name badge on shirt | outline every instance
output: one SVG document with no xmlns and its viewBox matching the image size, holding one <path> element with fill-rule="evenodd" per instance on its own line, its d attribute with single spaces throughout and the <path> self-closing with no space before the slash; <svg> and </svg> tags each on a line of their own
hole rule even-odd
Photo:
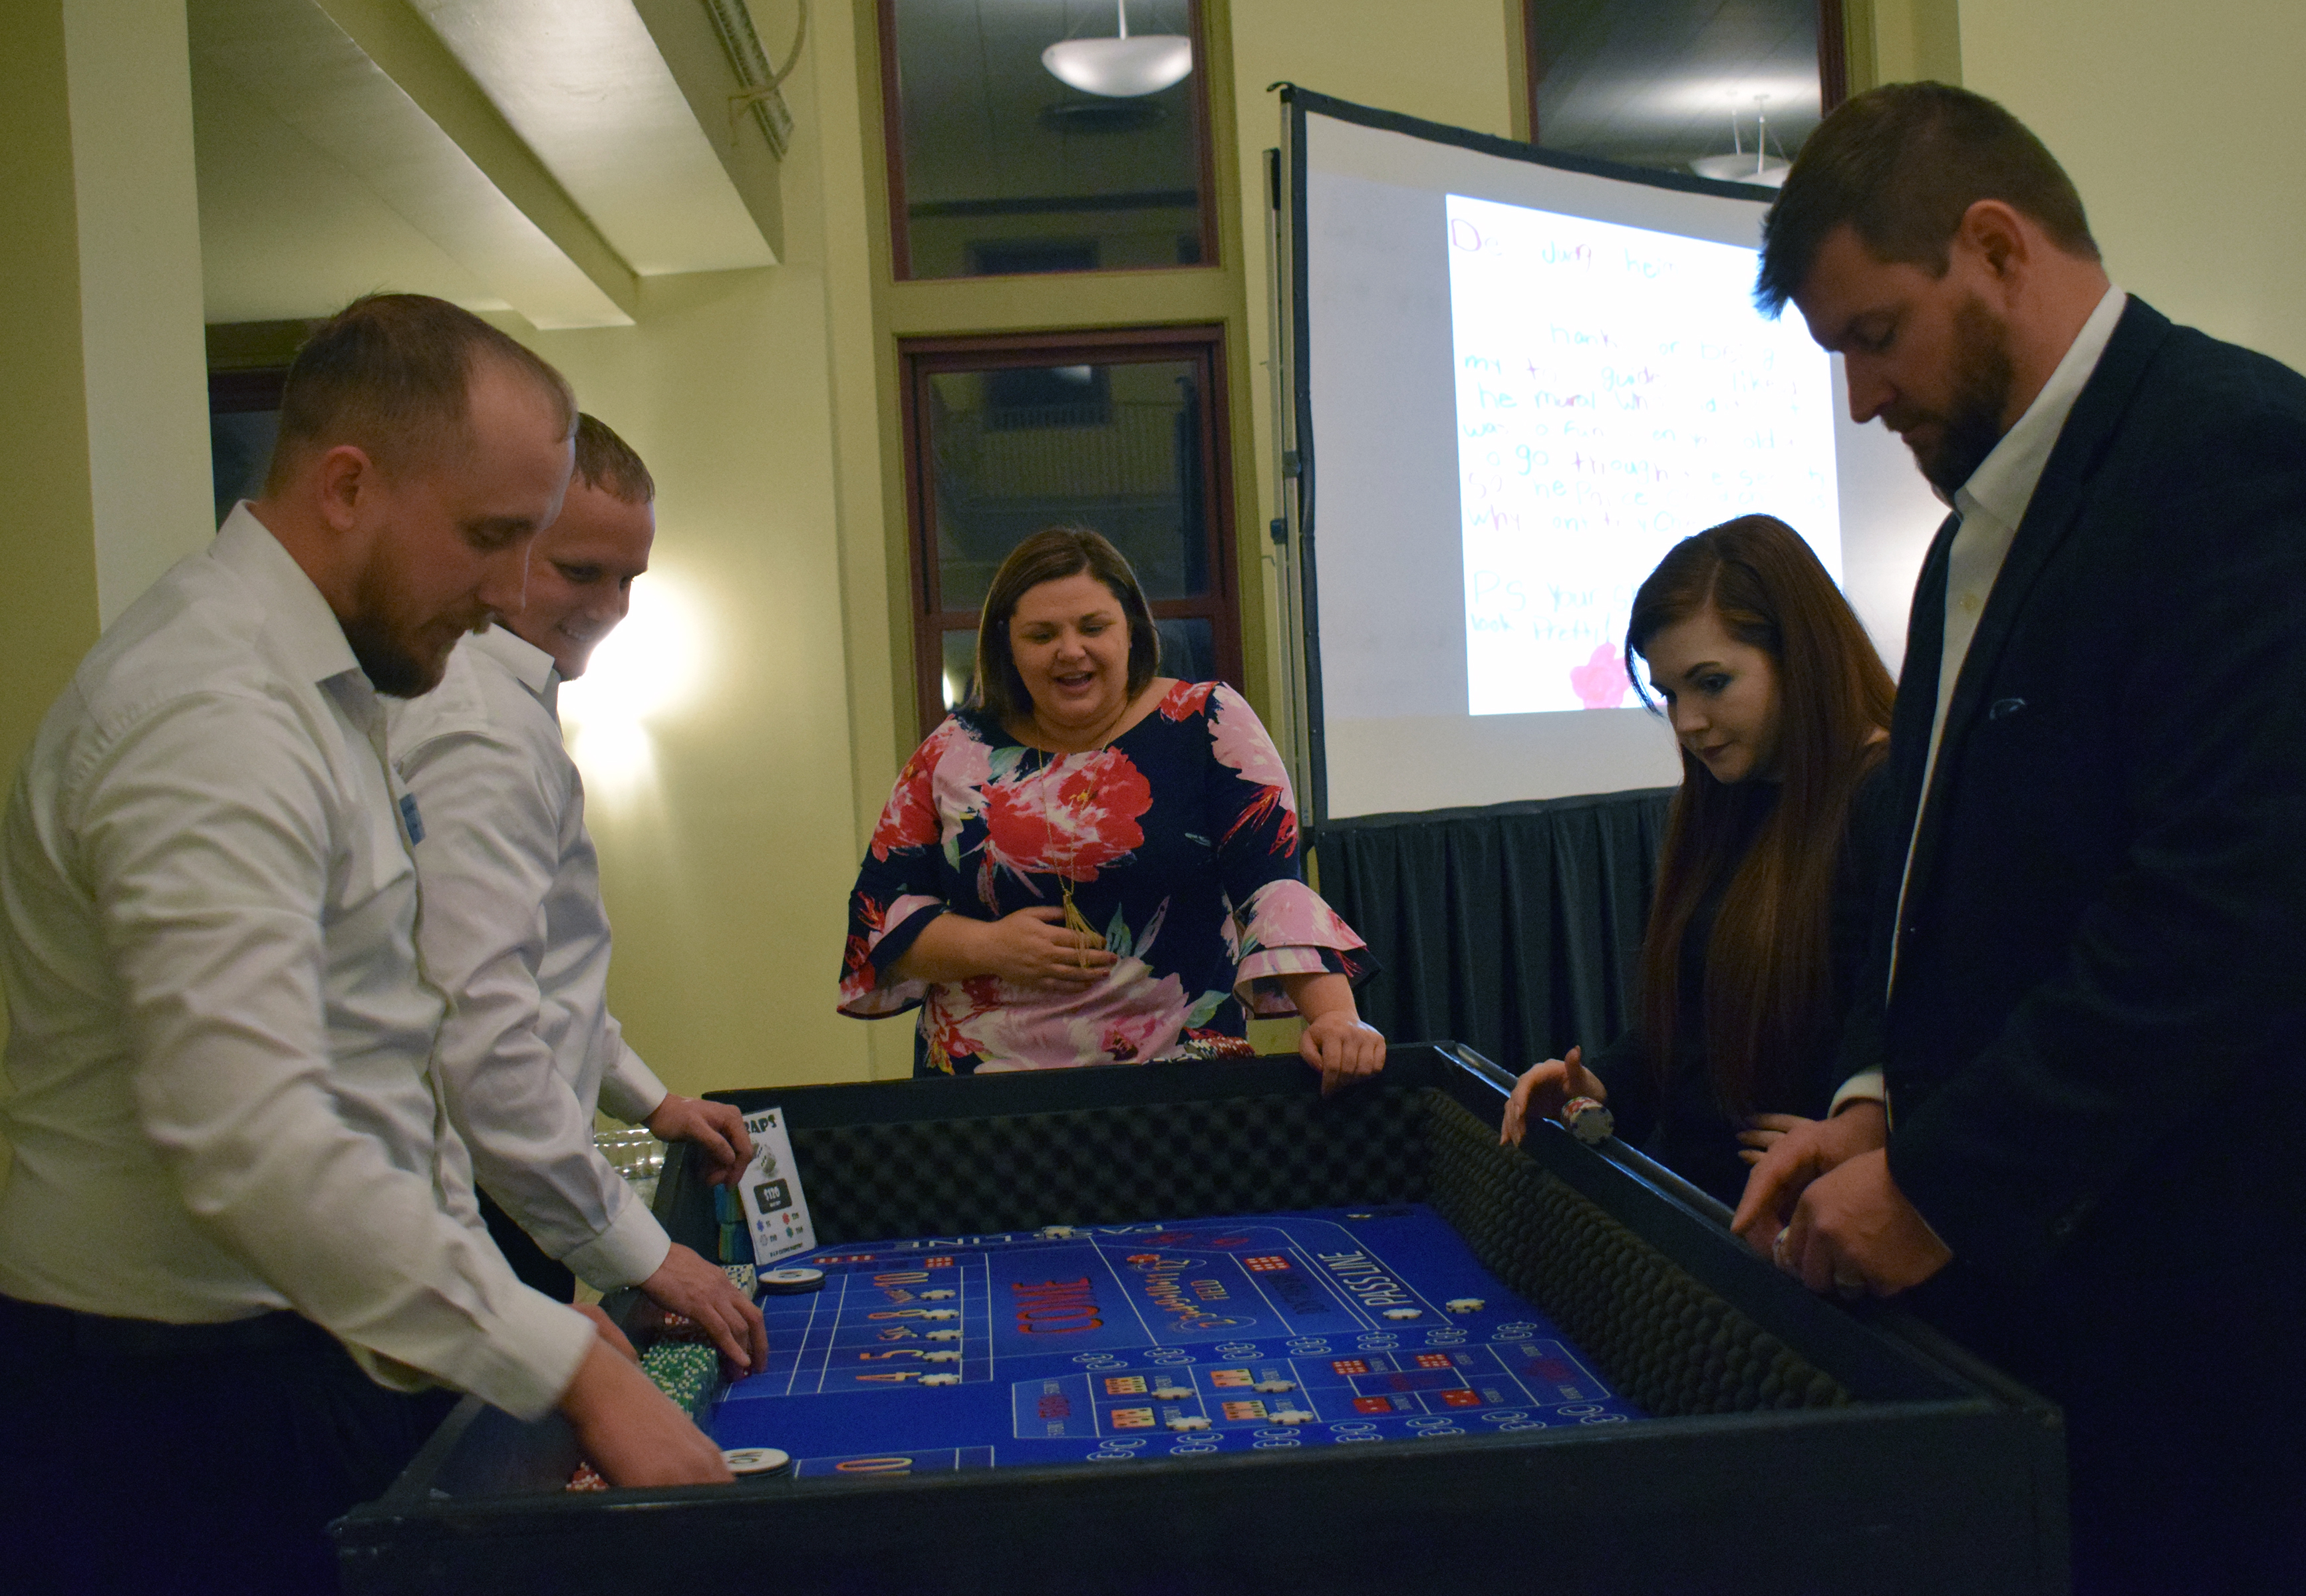
<svg viewBox="0 0 2306 1596">
<path fill-rule="evenodd" d="M 424 840 L 425 831 L 416 798 L 413 794 L 405 793 L 398 798 L 398 807 L 407 838 L 412 846 L 421 843 Z"/>
</svg>

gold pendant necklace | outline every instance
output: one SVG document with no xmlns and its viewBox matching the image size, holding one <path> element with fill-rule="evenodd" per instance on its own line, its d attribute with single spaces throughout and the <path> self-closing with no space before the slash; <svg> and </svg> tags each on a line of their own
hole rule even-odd
<svg viewBox="0 0 2306 1596">
<path fill-rule="evenodd" d="M 1078 850 L 1068 832 L 1065 855 L 1057 864 L 1064 924 L 1067 929 L 1094 939 L 1097 945 L 1103 946 L 1104 935 L 1090 924 L 1076 905 L 1072 871 Z M 1078 798 L 1069 800 L 1061 798 L 1055 801 L 1069 804 L 1078 811 L 1094 803 L 1098 785 L 1093 781 Z M 1043 750 L 1048 762 L 1044 772 L 1054 771 L 1058 762 L 1071 755 L 1055 750 Z M 1104 732 L 1118 723 L 1129 710 L 1127 700 L 1100 730 Z M 1106 746 L 1107 739 L 1100 735 L 1084 753 L 1095 752 Z M 1053 840 L 1056 831 L 1054 805 L 1050 806 Z M 1039 727 L 1036 716 L 1036 728 L 1047 738 L 1046 729 Z"/>
</svg>

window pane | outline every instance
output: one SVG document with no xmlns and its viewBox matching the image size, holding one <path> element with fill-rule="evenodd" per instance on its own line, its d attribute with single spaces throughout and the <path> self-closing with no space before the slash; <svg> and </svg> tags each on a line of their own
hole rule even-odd
<svg viewBox="0 0 2306 1596">
<path fill-rule="evenodd" d="M 1219 677 L 1213 626 L 1207 619 L 1156 619 L 1161 644 L 1160 674 L 1188 682 L 1209 681 Z"/>
<path fill-rule="evenodd" d="M 964 629 L 945 630 L 943 635 L 942 688 L 944 706 L 949 710 L 963 704 L 975 690 L 975 651 L 977 630 L 974 627 Z"/>
<path fill-rule="evenodd" d="M 1772 166 L 1791 157 L 1820 119 L 1818 0 L 1646 0 L 1636 5 L 1594 0 L 1528 0 L 1536 141 L 1542 147 L 1688 174 L 1696 161 L 1738 152 L 1755 158 L 1757 120 L 1766 119 L 1766 154 Z"/>
<path fill-rule="evenodd" d="M 979 609 L 999 561 L 1024 537 L 1052 524 L 1083 524 L 1106 535 L 1129 558 L 1149 599 L 1204 596 L 1211 584 L 1203 475 L 1199 366 L 1191 361 L 1158 361 L 933 372 L 927 376 L 927 433 L 933 476 L 940 608 L 946 612 Z"/>
<path fill-rule="evenodd" d="M 1115 0 L 892 0 L 905 233 L 911 277 L 934 277 L 1199 264 L 1204 235 L 1198 89 L 1191 74 L 1156 93 L 1118 97 L 1083 92 L 1056 77 L 1043 61 L 1043 50 L 1063 40 L 1115 38 L 1118 14 Z M 1191 38 L 1194 21 L 1190 0 L 1128 0 L 1127 18 L 1132 38 Z"/>
<path fill-rule="evenodd" d="M 212 412 L 210 418 L 212 481 L 217 520 L 218 526 L 238 500 L 260 497 L 278 429 L 278 410 L 236 412 Z"/>
</svg>

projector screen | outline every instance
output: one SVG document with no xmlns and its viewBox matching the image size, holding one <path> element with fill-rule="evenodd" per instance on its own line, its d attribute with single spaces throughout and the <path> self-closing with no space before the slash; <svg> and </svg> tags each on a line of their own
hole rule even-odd
<svg viewBox="0 0 2306 1596">
<path fill-rule="evenodd" d="M 1751 304 L 1760 226 L 1770 192 L 1584 161 L 1291 91 L 1285 362 L 1298 460 L 1309 807 L 1315 821 L 1669 785 L 1680 774 L 1670 731 L 1639 705 L 1620 662 L 1634 590 L 1676 541 L 1736 515 L 1764 511 L 1787 521 L 1812 544 L 1895 670 L 1915 572 L 1943 512 L 1894 436 L 1849 422 L 1839 364 L 1811 344 L 1798 315 L 1765 319 Z"/>
</svg>

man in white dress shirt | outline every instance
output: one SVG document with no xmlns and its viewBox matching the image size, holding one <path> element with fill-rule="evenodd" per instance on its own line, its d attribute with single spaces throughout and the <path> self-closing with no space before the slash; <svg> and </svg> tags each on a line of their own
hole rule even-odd
<svg viewBox="0 0 2306 1596">
<path fill-rule="evenodd" d="M 437 1059 L 451 1118 L 472 1154 L 491 1232 L 523 1279 L 566 1300 L 572 1273 L 602 1292 L 636 1284 L 658 1304 L 697 1321 L 737 1367 L 757 1367 L 767 1351 L 761 1313 L 718 1266 L 670 1240 L 592 1142 L 595 1107 L 669 1139 L 693 1141 L 715 1180 L 735 1182 L 753 1151 L 737 1108 L 670 1093 L 627 1043 L 605 1001 L 611 938 L 600 896 L 597 858 L 585 825 L 581 777 L 563 747 L 556 704 L 560 683 L 581 675 L 594 649 L 627 613 L 632 583 L 645 571 L 653 538 L 653 482 L 639 457 L 602 422 L 584 414 L 576 429 L 574 473 L 559 516 L 535 542 L 523 607 L 458 646 L 439 690 L 390 706 L 390 742 L 397 768 L 418 802 L 425 831 L 415 851 L 426 906 L 419 939 L 430 972 L 454 998 Z"/>
<path fill-rule="evenodd" d="M 441 1409 L 408 1393 L 453 1386 L 529 1419 L 558 1407 L 608 1477 L 642 1483 L 726 1480 L 712 1444 L 583 1315 L 522 1286 L 472 1218 L 451 1211 L 441 1157 L 455 1143 L 426 1068 L 445 1003 L 417 958 L 418 882 L 406 840 L 422 820 L 388 768 L 382 695 L 425 692 L 466 631 L 519 603 L 529 542 L 557 514 L 569 474 L 574 405 L 559 374 L 482 321 L 440 301 L 393 294 L 358 302 L 315 334 L 287 378 L 277 452 L 261 500 L 235 508 L 209 550 L 181 561 L 107 629 L 38 731 L 0 828 L 0 969 L 9 1010 L 4 1129 L 15 1156 L 0 1199 L 0 1538 L 10 1580 L 27 1589 L 334 1590 L 327 1520 L 387 1485 Z"/>
</svg>

